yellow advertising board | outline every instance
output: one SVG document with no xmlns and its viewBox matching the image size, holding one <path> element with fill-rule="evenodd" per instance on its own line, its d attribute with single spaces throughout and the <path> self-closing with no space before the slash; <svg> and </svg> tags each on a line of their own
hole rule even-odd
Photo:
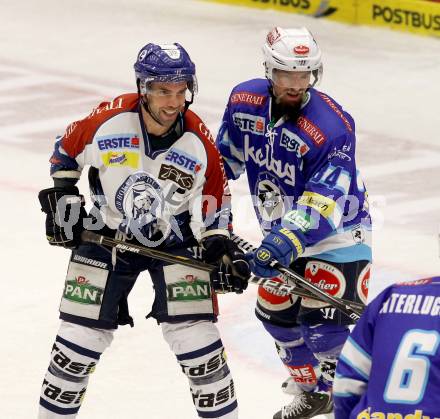
<svg viewBox="0 0 440 419">
<path fill-rule="evenodd" d="M 386 27 L 398 30 L 415 33 L 423 35 L 431 35 L 440 36 L 440 3 L 436 3 L 423 0 L 358 0 L 357 23 L 369 25 Z"/>
<path fill-rule="evenodd" d="M 356 18 L 355 13 L 355 4 L 358 0 L 207 0 L 219 3 L 240 6 L 245 6 L 262 9 L 269 9 L 286 12 L 308 15 L 319 18 L 324 18 L 343 22 L 354 23 Z"/>
<path fill-rule="evenodd" d="M 431 2 L 427 0 L 204 0 L 232 5 L 274 10 L 300 14 L 342 22 L 374 26 L 379 26 L 424 35 L 440 36 L 440 3 Z"/>
</svg>

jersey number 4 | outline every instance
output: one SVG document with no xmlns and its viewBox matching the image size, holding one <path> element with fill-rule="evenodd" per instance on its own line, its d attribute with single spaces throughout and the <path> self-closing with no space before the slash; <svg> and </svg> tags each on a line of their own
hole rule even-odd
<svg viewBox="0 0 440 419">
<path fill-rule="evenodd" d="M 434 330 L 430 330 L 410 329 L 402 338 L 395 356 L 393 362 L 387 381 L 384 393 L 384 401 L 391 403 L 416 404 L 423 399 L 427 385 L 431 364 L 429 357 L 436 354 L 440 341 L 440 334 Z"/>
</svg>

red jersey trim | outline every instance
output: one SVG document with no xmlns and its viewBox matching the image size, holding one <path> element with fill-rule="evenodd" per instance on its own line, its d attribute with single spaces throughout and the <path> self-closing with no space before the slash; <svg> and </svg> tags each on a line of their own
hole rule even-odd
<svg viewBox="0 0 440 419">
<path fill-rule="evenodd" d="M 98 107 L 94 108 L 90 114 L 85 118 L 79 121 L 75 121 L 68 126 L 61 140 L 61 145 L 70 157 L 75 158 L 85 149 L 86 145 L 91 143 L 97 130 L 107 121 L 118 114 L 125 112 L 132 112 L 136 110 L 138 105 L 139 95 L 135 93 L 121 95 L 109 102 L 102 102 Z"/>
<path fill-rule="evenodd" d="M 329 107 L 338 115 L 345 125 L 350 132 L 354 131 L 350 123 L 343 113 L 331 99 L 326 95 L 320 92 L 318 94 Z"/>
<path fill-rule="evenodd" d="M 224 169 L 223 162 L 215 145 L 215 141 L 209 130 L 200 118 L 189 109 L 185 114 L 184 120 L 185 122 L 185 130 L 193 133 L 200 139 L 205 149 L 207 156 L 207 167 L 205 173 L 205 177 L 206 181 L 202 193 L 205 196 L 213 196 L 216 201 L 216 205 L 209 205 L 210 201 L 204 200 L 202 212 L 204 216 L 211 215 L 218 210 L 225 204 L 225 200 L 229 195 L 229 191 L 227 179 Z"/>
</svg>

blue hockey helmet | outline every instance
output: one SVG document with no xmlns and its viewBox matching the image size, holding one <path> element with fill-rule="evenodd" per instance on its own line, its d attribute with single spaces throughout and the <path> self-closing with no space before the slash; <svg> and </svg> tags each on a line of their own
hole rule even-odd
<svg viewBox="0 0 440 419">
<path fill-rule="evenodd" d="M 167 44 L 159 44 L 149 43 L 139 51 L 134 67 L 137 83 L 139 88 L 139 92 L 143 95 L 148 93 L 149 83 L 154 82 L 165 82 L 176 83 L 186 81 L 192 96 L 197 92 L 197 81 L 195 73 L 195 65 L 190 58 L 186 50 L 179 43 Z"/>
</svg>

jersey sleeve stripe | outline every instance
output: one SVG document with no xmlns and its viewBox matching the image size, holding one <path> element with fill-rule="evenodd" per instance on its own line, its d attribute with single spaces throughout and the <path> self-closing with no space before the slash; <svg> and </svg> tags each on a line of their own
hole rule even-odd
<svg viewBox="0 0 440 419">
<path fill-rule="evenodd" d="M 371 356 L 366 353 L 350 336 L 346 342 L 340 355 L 340 359 L 354 370 L 362 377 L 368 380 L 370 374 L 371 368 Z"/>
<path fill-rule="evenodd" d="M 344 377 L 340 374 L 336 374 L 337 380 L 335 380 L 333 390 L 333 394 L 338 397 L 351 397 L 352 395 L 356 395 L 361 396 L 365 391 L 367 384 L 365 381 L 358 380 Z"/>
<path fill-rule="evenodd" d="M 99 127 L 108 120 L 123 112 L 130 112 L 137 111 L 138 101 L 138 95 L 133 93 L 119 96 L 110 102 L 103 102 L 96 108 L 85 118 L 79 121 L 74 122 L 68 126 L 61 140 L 61 145 L 65 151 L 70 157 L 74 158 L 84 151 L 86 145 L 91 143 Z"/>
<path fill-rule="evenodd" d="M 243 173 L 244 173 L 244 169 L 242 164 L 236 162 L 236 161 L 223 156 L 223 159 L 226 164 L 225 168 L 227 175 L 229 170 L 231 176 L 228 176 L 228 178 L 232 178 L 236 179 L 237 178 Z"/>
</svg>

